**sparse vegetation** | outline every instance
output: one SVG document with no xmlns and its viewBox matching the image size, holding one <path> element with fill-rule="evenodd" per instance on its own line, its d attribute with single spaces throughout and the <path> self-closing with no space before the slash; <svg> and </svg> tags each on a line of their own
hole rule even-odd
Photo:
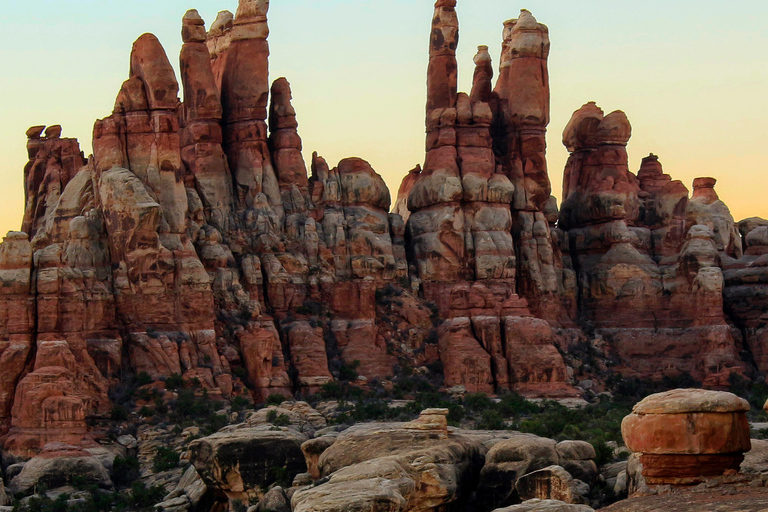
<svg viewBox="0 0 768 512">
<path fill-rule="evenodd" d="M 160 472 L 170 470 L 178 467 L 180 456 L 172 447 L 160 446 L 156 452 L 153 461 L 153 470 L 156 472 Z"/>
</svg>

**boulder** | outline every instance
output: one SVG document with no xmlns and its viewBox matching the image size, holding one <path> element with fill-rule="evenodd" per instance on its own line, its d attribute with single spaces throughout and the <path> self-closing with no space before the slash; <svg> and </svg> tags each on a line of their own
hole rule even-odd
<svg viewBox="0 0 768 512">
<path fill-rule="evenodd" d="M 634 406 L 632 413 L 622 421 L 622 434 L 628 448 L 639 455 L 639 460 L 643 467 L 642 474 L 649 485 L 672 483 L 676 484 L 697 482 L 705 477 L 721 475 L 727 471 L 737 471 L 744 458 L 744 453 L 750 450 L 750 430 L 746 415 L 750 407 L 746 401 L 730 393 L 692 389 L 679 389 L 649 396 Z"/>
<path fill-rule="evenodd" d="M 455 506 L 466 501 L 482 464 L 484 447 L 459 433 L 450 433 L 443 422 L 446 410 L 426 410 L 419 420 L 409 423 L 357 425 L 341 433 L 335 442 L 321 454 L 318 465 L 322 476 L 329 477 L 326 482 L 296 493 L 292 499 L 294 510 L 304 510 L 321 502 L 338 507 L 379 507 L 371 503 L 382 503 L 401 511 L 407 502 L 409 509 L 418 510 L 444 506 Z M 364 497 L 365 490 L 373 491 L 373 496 Z M 321 510 L 311 508 L 305 510 Z"/>
<path fill-rule="evenodd" d="M 751 439 L 751 448 L 744 456 L 744 460 L 740 467 L 740 472 L 751 474 L 760 474 L 768 472 L 768 440 Z"/>
<path fill-rule="evenodd" d="M 28 494 L 32 492 L 36 486 L 42 484 L 52 488 L 75 484 L 80 485 L 96 485 L 103 489 L 112 489 L 113 485 L 108 470 L 94 457 L 89 453 L 81 450 L 76 447 L 57 443 L 51 443 L 45 447 L 40 455 L 29 460 L 24 466 L 20 473 L 13 478 L 9 485 L 9 490 L 14 494 L 19 493 Z"/>
<path fill-rule="evenodd" d="M 279 485 L 269 490 L 259 502 L 256 509 L 257 512 L 290 512 L 292 511 L 289 498 L 287 497 L 285 492 Z"/>
<path fill-rule="evenodd" d="M 301 449 L 301 444 L 307 440 L 306 436 L 288 429 L 273 429 L 265 427 L 248 427 L 242 425 L 238 427 L 228 427 L 211 436 L 193 441 L 189 446 L 190 460 L 200 476 L 208 487 L 220 490 L 232 500 L 248 501 L 250 497 L 256 496 L 257 489 L 270 487 L 285 471 L 289 483 L 297 474 L 306 472 L 307 468 Z"/>
<path fill-rule="evenodd" d="M 588 503 L 589 486 L 583 482 L 574 478 L 560 466 L 550 466 L 543 469 L 529 473 L 519 478 L 515 486 L 521 500 L 538 499 L 553 499 L 567 503 L 574 504 Z"/>
<path fill-rule="evenodd" d="M 528 434 L 518 434 L 509 439 L 498 441 L 490 448 L 486 456 L 485 463 L 481 471 L 477 497 L 479 503 L 486 509 L 498 508 L 512 504 L 519 500 L 519 495 L 516 485 L 519 479 L 524 475 L 559 463 L 559 456 L 557 450 L 557 443 L 552 440 Z"/>
</svg>

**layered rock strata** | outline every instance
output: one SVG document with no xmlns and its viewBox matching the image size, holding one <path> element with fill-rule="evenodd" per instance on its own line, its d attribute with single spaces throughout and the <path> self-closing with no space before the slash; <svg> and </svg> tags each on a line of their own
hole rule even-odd
<svg viewBox="0 0 768 512">
<path fill-rule="evenodd" d="M 437 2 L 433 21 L 428 79 L 426 160 L 422 170 L 410 173 L 400 190 L 399 205 L 407 193 L 409 245 L 425 299 L 435 302 L 446 321 L 440 328 L 439 344 L 447 385 L 463 385 L 470 391 L 491 392 L 512 389 L 526 393 L 569 394 L 565 365 L 554 344 L 552 328 L 569 322 L 557 293 L 569 294 L 562 285 L 562 267 L 543 210 L 551 194 L 546 168 L 544 134 L 548 123 L 549 91 L 546 63 L 549 47 L 548 30 L 527 11 L 505 25 L 501 72 L 495 91 L 491 90 L 493 71 L 486 46 L 478 48 L 472 95 L 457 92 L 455 50 L 458 43 L 458 29 L 454 2 Z M 534 312 L 553 322 L 534 318 Z"/>
<path fill-rule="evenodd" d="M 89 446 L 88 420 L 110 416 L 110 392 L 139 374 L 157 382 L 176 376 L 197 383 L 214 399 L 249 394 L 260 402 L 271 394 L 310 394 L 343 377 L 361 387 L 377 385 L 410 368 L 441 368 L 446 388 L 488 393 L 512 390 L 531 396 L 561 397 L 576 394 L 563 355 L 573 342 L 593 341 L 622 373 L 649 379 L 686 372 L 712 386 L 727 386 L 730 374 L 768 370 L 766 323 L 768 220 L 749 219 L 737 225 L 714 189 L 714 178 L 696 179 L 692 192 L 663 172 L 657 156 L 646 157 L 636 175 L 630 171 L 626 148 L 632 129 L 621 111 L 606 115 L 593 103 L 576 111 L 563 136 L 571 155 L 565 173 L 562 212 L 551 194 L 544 139 L 549 121 L 548 30 L 527 11 L 504 23 L 502 53 L 497 74 L 487 47 L 478 47 L 471 93 L 457 91 L 458 18 L 455 0 L 438 0 L 432 22 L 427 83 L 426 160 L 406 176 L 394 204 L 382 177 L 362 158 L 346 158 L 333 167 L 315 152 L 306 162 L 290 85 L 284 78 L 269 82 L 268 0 L 241 0 L 236 15 L 223 10 L 208 31 L 196 10 L 183 15 L 180 84 L 160 42 L 150 33 L 138 38 L 131 53 L 128 78 L 119 91 L 112 114 L 94 124 L 92 157 L 84 158 L 75 139 L 63 138 L 60 125 L 29 128 L 23 231 L 9 233 L 0 247 L 0 415 L 7 457 L 32 457 L 50 442 Z"/>
<path fill-rule="evenodd" d="M 684 371 L 711 385 L 726 385 L 729 374 L 744 372 L 746 368 L 739 355 L 740 335 L 729 324 L 723 312 L 723 264 L 739 254 L 732 241 L 734 228 L 732 217 L 713 190 L 714 180 L 702 177 L 694 182 L 694 194 L 690 199 L 684 186 L 664 174 L 655 154 L 644 159 L 637 176 L 629 170 L 626 148 L 632 129 L 625 114 L 619 110 L 607 115 L 593 103 L 588 103 L 574 113 L 563 135 L 563 142 L 571 153 L 565 170 L 562 207 L 558 227 L 567 233 L 570 244 L 570 256 L 579 281 L 579 316 L 610 342 L 610 349 L 625 367 L 624 371 L 647 378 L 669 371 L 671 375 Z"/>
</svg>

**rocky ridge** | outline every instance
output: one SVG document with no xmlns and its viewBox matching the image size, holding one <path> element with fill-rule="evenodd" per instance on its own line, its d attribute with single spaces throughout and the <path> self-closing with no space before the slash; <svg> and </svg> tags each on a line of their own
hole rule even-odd
<svg viewBox="0 0 768 512">
<path fill-rule="evenodd" d="M 632 126 L 620 110 L 607 115 L 592 102 L 575 112 L 562 137 L 569 151 L 560 210 L 551 194 L 544 137 L 549 121 L 549 30 L 527 11 L 505 23 L 497 82 L 487 46 L 477 49 L 472 92 L 457 92 L 458 19 L 455 0 L 438 0 L 430 34 L 425 163 L 406 175 L 391 214 L 392 198 L 382 178 L 361 158 L 346 158 L 333 167 L 315 153 L 307 170 L 289 83 L 283 77 L 269 84 L 268 0 L 241 0 L 236 14 L 222 12 L 208 30 L 194 9 L 183 16 L 180 84 L 161 44 L 151 33 L 141 36 L 132 47 L 129 78 L 120 88 L 112 114 L 94 124 L 93 155 L 86 159 L 75 139 L 62 138 L 61 126 L 36 126 L 27 131 L 29 162 L 24 170 L 26 203 L 22 231 L 9 233 L 0 247 L 0 364 L 0 410 L 6 462 L 38 456 L 49 443 L 62 443 L 77 450 L 93 448 L 99 435 L 87 422 L 111 416 L 115 392 L 130 378 L 147 378 L 159 387 L 178 376 L 214 398 L 310 394 L 353 373 L 356 386 L 385 385 L 404 368 L 434 368 L 447 388 L 486 393 L 513 391 L 530 396 L 567 397 L 581 394 L 563 355 L 578 344 L 589 344 L 624 375 L 651 379 L 686 373 L 712 387 L 727 385 L 731 374 L 751 375 L 768 370 L 768 356 L 761 343 L 766 331 L 768 221 L 750 218 L 737 224 L 714 190 L 714 178 L 696 179 L 692 192 L 665 173 L 653 154 L 633 174 L 626 152 Z"/>
</svg>

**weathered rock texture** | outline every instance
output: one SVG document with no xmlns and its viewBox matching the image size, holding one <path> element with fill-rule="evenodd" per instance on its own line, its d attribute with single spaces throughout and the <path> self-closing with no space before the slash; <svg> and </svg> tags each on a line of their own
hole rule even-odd
<svg viewBox="0 0 768 512">
<path fill-rule="evenodd" d="M 488 392 L 512 389 L 529 394 L 567 395 L 572 392 L 567 383 L 565 363 L 556 349 L 552 327 L 570 326 L 569 305 L 576 304 L 572 273 L 564 270 L 544 210 L 550 198 L 550 186 L 546 168 L 544 136 L 549 119 L 549 86 L 546 64 L 549 48 L 548 30 L 527 11 L 505 25 L 501 71 L 495 90 L 491 90 L 493 70 L 486 46 L 478 49 L 472 95 L 457 92 L 455 51 L 459 36 L 454 2 L 437 2 L 432 32 L 428 78 L 426 161 L 422 169 L 411 172 L 401 188 L 398 204 L 402 204 L 406 193 L 409 212 L 407 227 L 408 246 L 425 299 L 435 302 L 446 320 L 439 332 L 439 347 L 447 385 L 462 385 L 472 392 Z"/>
<path fill-rule="evenodd" d="M 183 15 L 179 83 L 163 47 L 151 33 L 139 37 L 130 55 L 130 74 L 119 91 L 112 114 L 94 124 L 92 157 L 84 158 L 75 139 L 61 138 L 61 126 L 35 126 L 27 131 L 29 160 L 24 172 L 26 202 L 22 232 L 10 232 L 0 247 L 0 416 L 7 456 L 32 457 L 48 442 L 89 445 L 88 420 L 109 416 L 111 390 L 133 375 L 144 373 L 157 382 L 175 375 L 200 382 L 211 397 L 311 393 L 356 369 L 359 386 L 386 381 L 402 366 L 441 368 L 446 386 L 487 393 L 513 390 L 527 395 L 555 397 L 575 395 L 562 354 L 574 342 L 603 339 L 602 348 L 622 373 L 652 379 L 687 372 L 711 386 L 726 385 L 731 372 L 768 371 L 768 263 L 768 221 L 748 219 L 737 226 L 714 190 L 714 178 L 696 179 L 693 193 L 664 173 L 656 156 L 645 158 L 636 176 L 630 171 L 626 148 L 632 130 L 625 115 L 588 104 L 575 113 L 563 136 L 571 155 L 565 174 L 562 213 L 551 193 L 544 143 L 549 119 L 548 30 L 527 11 L 504 23 L 502 56 L 497 74 L 486 46 L 477 48 L 472 92 L 457 91 L 458 19 L 455 0 L 438 0 L 430 34 L 425 162 L 407 175 L 394 202 L 381 176 L 361 158 L 346 158 L 333 167 L 317 154 L 305 162 L 290 86 L 283 77 L 269 83 L 267 0 L 241 0 L 236 15 L 223 10 L 208 31 L 196 10 Z"/>
<path fill-rule="evenodd" d="M 729 374 L 745 372 L 747 365 L 740 359 L 741 335 L 728 321 L 723 311 L 723 267 L 742 252 L 733 242 L 735 229 L 730 213 L 713 191 L 714 179 L 697 178 L 691 199 L 684 186 L 663 173 L 657 157 L 652 155 L 644 159 L 637 176 L 629 171 L 626 147 L 632 131 L 624 112 L 616 111 L 606 116 L 594 103 L 588 103 L 574 114 L 563 135 L 563 142 L 572 154 L 564 172 L 563 203 L 558 226 L 568 234 L 572 265 L 578 270 L 580 317 L 610 342 L 609 348 L 622 364 L 624 372 L 648 378 L 667 373 L 685 372 L 710 385 L 726 385 Z"/>
<path fill-rule="evenodd" d="M 749 424 L 745 414 L 751 408 L 747 402 L 730 393 L 692 389 L 679 389 L 650 396 L 639 402 L 622 422 L 622 433 L 627 447 L 639 456 L 643 476 L 648 485 L 663 484 L 682 484 L 696 482 L 706 477 L 722 475 L 727 471 L 738 471 L 746 453 L 751 449 Z"/>
</svg>

